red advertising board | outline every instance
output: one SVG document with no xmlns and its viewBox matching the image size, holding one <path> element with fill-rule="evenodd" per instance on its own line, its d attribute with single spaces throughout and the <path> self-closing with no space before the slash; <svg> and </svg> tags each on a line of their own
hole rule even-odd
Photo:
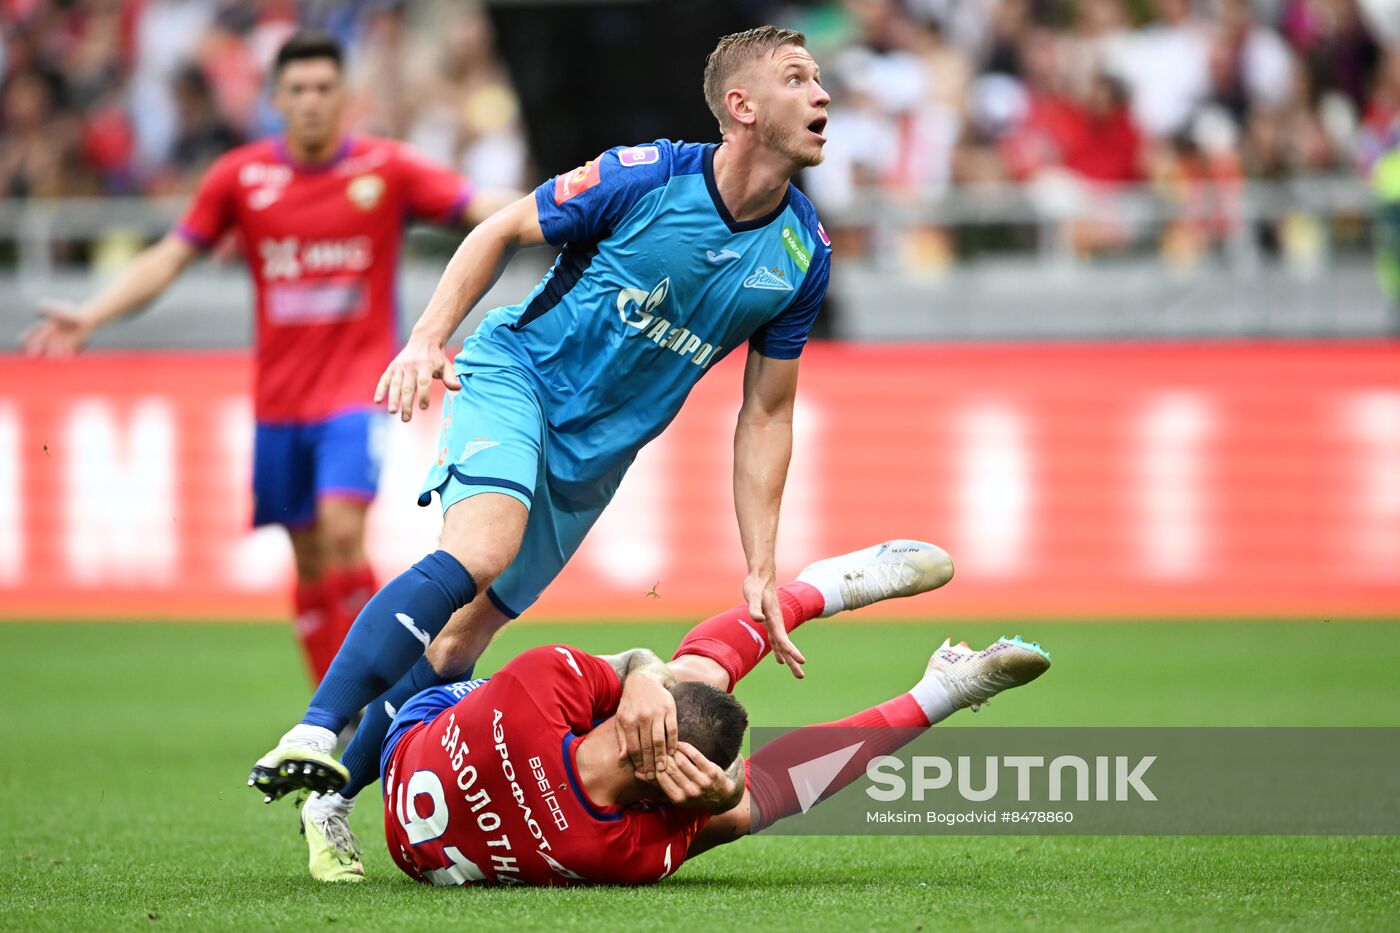
<svg viewBox="0 0 1400 933">
<path fill-rule="evenodd" d="M 1400 345 L 1342 344 L 816 345 L 804 358 L 793 458 L 778 551 L 781 572 L 792 575 L 808 561 L 893 537 L 918 537 L 946 546 L 958 564 L 956 580 L 935 596 L 883 605 L 869 614 L 1068 618 L 1393 615 L 1400 611 Z M 280 531 L 249 529 L 251 444 L 250 367 L 243 354 L 93 354 L 67 363 L 0 358 L 0 618 L 285 618 L 291 553 Z M 730 500 L 732 433 L 742 367 L 737 353 L 701 384 L 672 428 L 640 455 L 618 496 L 572 563 L 531 614 L 544 618 L 688 618 L 738 602 L 743 567 Z M 380 498 L 372 515 L 370 551 L 379 573 L 393 575 L 432 547 L 440 516 L 413 503 L 435 446 L 437 407 L 408 425 L 392 424 Z"/>
</svg>

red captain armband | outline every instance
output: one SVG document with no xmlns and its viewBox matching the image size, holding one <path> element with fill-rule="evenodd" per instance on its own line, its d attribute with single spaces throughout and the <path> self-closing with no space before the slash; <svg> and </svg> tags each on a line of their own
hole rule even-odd
<svg viewBox="0 0 1400 933">
<path fill-rule="evenodd" d="M 600 180 L 601 156 L 565 174 L 561 174 L 555 179 L 554 198 L 556 205 L 562 205 L 564 202 L 598 184 Z"/>
</svg>

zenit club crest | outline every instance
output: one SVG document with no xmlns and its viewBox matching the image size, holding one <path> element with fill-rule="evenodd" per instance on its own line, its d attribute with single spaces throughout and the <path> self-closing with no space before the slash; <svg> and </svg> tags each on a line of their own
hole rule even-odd
<svg viewBox="0 0 1400 933">
<path fill-rule="evenodd" d="M 772 267 L 771 271 L 767 268 L 760 266 L 749 276 L 743 281 L 743 287 L 747 288 L 777 291 L 792 291 L 793 287 L 783 276 L 783 271 L 777 266 Z"/>
</svg>

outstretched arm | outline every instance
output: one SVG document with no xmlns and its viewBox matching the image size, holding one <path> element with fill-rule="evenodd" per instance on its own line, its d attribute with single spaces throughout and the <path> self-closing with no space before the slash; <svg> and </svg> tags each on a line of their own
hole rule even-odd
<svg viewBox="0 0 1400 933">
<path fill-rule="evenodd" d="M 467 235 L 448 264 L 426 308 L 411 333 L 408 343 L 385 371 L 375 391 L 374 403 L 387 402 L 387 411 L 400 414 L 403 421 L 410 421 L 415 407 L 427 409 L 432 379 L 440 379 L 452 390 L 461 388 L 451 371 L 451 362 L 443 347 L 467 315 L 499 277 L 510 257 L 521 247 L 545 244 L 533 195 L 527 195 L 487 218 Z"/>
<path fill-rule="evenodd" d="M 748 603 L 742 603 L 697 625 L 688 632 L 678 647 L 669 665 L 678 680 L 706 682 L 719 689 L 732 692 L 739 681 L 754 669 L 769 652 L 769 646 L 761 628 L 753 624 Z M 783 628 L 789 633 L 802 624 L 822 614 L 825 604 L 822 594 L 810 584 L 795 581 L 777 588 L 777 594 Z"/>
<path fill-rule="evenodd" d="M 25 351 L 34 356 L 69 356 L 81 349 L 95 330 L 111 322 L 137 313 L 162 293 L 198 254 L 197 250 L 179 234 L 168 234 L 156 243 L 139 253 L 115 281 L 81 306 L 73 307 L 60 302 L 44 301 L 38 309 L 42 320 L 26 331 L 22 338 Z"/>
<path fill-rule="evenodd" d="M 792 643 L 785 628 L 775 582 L 775 546 L 781 501 L 792 449 L 792 421 L 797 383 L 799 359 L 773 359 L 750 349 L 746 364 L 743 399 L 735 435 L 733 488 L 736 513 L 748 571 L 742 590 L 752 619 L 766 628 L 775 659 L 788 665 L 795 677 L 802 677 L 805 658 Z"/>
</svg>

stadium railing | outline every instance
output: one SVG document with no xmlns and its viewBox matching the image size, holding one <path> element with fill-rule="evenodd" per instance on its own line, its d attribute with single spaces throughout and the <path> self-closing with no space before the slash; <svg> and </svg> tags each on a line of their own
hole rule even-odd
<svg viewBox="0 0 1400 933">
<path fill-rule="evenodd" d="M 1377 287 L 1372 254 L 1374 198 L 1364 179 L 1314 175 L 1285 181 L 1200 182 L 1095 188 L 1061 175 L 1022 185 L 954 188 L 920 199 L 874 189 L 822 214 L 837 246 L 829 335 L 854 339 L 1076 337 L 1358 336 L 1391 333 L 1399 317 Z M 75 198 L 0 202 L 0 305 L 16 313 L 43 295 L 82 295 L 146 241 L 166 231 L 186 202 L 183 198 Z M 404 313 L 412 317 L 431 290 L 452 240 L 440 234 L 418 234 L 403 268 Z M 191 312 L 225 320 L 247 304 L 241 268 L 200 266 L 188 287 L 206 296 Z M 159 332 L 138 328 L 112 338 L 118 345 L 240 345 L 247 329 L 193 324 Z M 536 257 L 503 283 L 502 296 L 526 288 L 548 257 Z"/>
</svg>

